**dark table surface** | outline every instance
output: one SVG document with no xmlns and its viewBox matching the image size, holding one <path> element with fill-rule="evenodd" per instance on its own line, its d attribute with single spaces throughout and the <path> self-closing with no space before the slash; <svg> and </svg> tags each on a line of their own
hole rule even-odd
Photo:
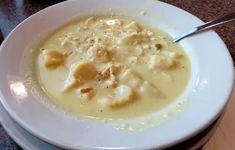
<svg viewBox="0 0 235 150">
<path fill-rule="evenodd" d="M 57 1 L 57 2 L 62 0 L 43 0 L 30 0 L 0 0 L 0 28 L 4 38 L 6 37 L 13 28 L 25 19 L 38 11 L 51 5 Z M 235 0 L 161 0 L 163 1 L 172 4 L 185 10 L 193 14 L 201 19 L 205 22 L 224 14 L 235 11 Z M 225 42 L 232 55 L 233 59 L 235 59 L 235 21 L 218 27 L 214 28 L 215 30 Z M 0 150 L 18 150 L 20 149 L 10 138 L 3 128 L 0 125 Z M 1 41 L 1 36 L 0 39 Z"/>
</svg>

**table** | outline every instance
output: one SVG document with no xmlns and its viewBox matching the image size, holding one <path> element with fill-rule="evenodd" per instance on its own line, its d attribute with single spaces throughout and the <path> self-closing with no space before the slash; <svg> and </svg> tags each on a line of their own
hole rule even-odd
<svg viewBox="0 0 235 150">
<path fill-rule="evenodd" d="M 22 21 L 29 16 L 46 7 L 51 5 L 56 2 L 63 0 L 44 0 L 43 2 L 39 0 L 1 0 L 0 5 L 0 28 L 4 37 L 6 37 L 13 28 Z M 204 21 L 208 21 L 216 17 L 230 12 L 235 10 L 235 0 L 160 0 L 172 4 L 185 10 L 193 14 L 198 17 Z M 231 100 L 223 116 L 221 123 L 212 138 L 203 148 L 203 150 L 220 150 L 222 149 L 227 150 L 231 150 L 235 149 L 235 144 L 231 139 L 235 139 L 235 127 L 228 120 L 232 118 L 232 114 L 235 114 L 235 100 Z M 230 51 L 233 58 L 235 61 L 235 21 L 215 28 L 215 30 L 225 42 Z M 0 125 L 0 150 L 19 150 L 22 149 L 16 145 L 10 138 Z M 231 131 L 234 135 L 230 135 L 229 140 L 227 136 Z M 235 122 L 235 118 L 231 121 Z"/>
</svg>

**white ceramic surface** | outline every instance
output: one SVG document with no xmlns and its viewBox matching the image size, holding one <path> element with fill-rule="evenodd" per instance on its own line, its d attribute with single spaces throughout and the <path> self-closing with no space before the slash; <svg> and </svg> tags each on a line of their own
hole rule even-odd
<svg viewBox="0 0 235 150">
<path fill-rule="evenodd" d="M 19 125 L 11 118 L 3 107 L 1 103 L 0 105 L 0 118 L 1 124 L 14 141 L 22 148 L 25 150 L 61 150 L 61 149 L 56 147 L 41 140 L 34 136 L 29 133 Z"/>
<path fill-rule="evenodd" d="M 25 150 L 61 150 L 63 149 L 54 146 L 41 140 L 38 138 L 32 135 L 27 131 L 24 129 L 16 122 L 10 117 L 2 105 L 1 103 L 0 105 L 0 120 L 1 124 L 10 136 L 19 146 Z M 193 146 L 188 150 L 196 150 L 204 144 L 206 143 L 213 133 L 217 124 L 207 135 L 198 141 L 199 142 L 194 145 L 190 145 Z"/>
<path fill-rule="evenodd" d="M 199 34 L 184 40 L 181 43 L 191 60 L 192 66 L 192 76 L 188 88 L 183 94 L 188 101 L 186 109 L 181 113 L 167 122 L 156 127 L 142 131 L 134 132 L 117 130 L 106 125 L 95 121 L 82 119 L 76 120 L 62 115 L 56 111 L 52 110 L 35 100 L 35 96 L 30 89 L 26 88 L 25 83 L 19 71 L 19 66 L 22 56 L 23 51 L 31 42 L 36 40 L 42 35 L 58 27 L 73 18 L 90 14 L 102 14 L 110 12 L 110 8 L 115 12 L 117 11 L 126 14 L 146 23 L 164 30 L 174 37 L 187 29 L 204 23 L 194 16 L 184 11 L 172 6 L 158 1 L 150 0 L 136 0 L 135 2 L 127 0 L 71 0 L 56 5 L 43 10 L 27 19 L 13 30 L 2 44 L 0 52 L 0 91 L 3 105 L 12 117 L 23 127 L 33 134 L 49 142 L 62 147 L 72 149 L 99 149 L 107 148 L 124 149 L 163 148 L 179 142 L 191 137 L 209 125 L 218 115 L 224 107 L 231 92 L 233 80 L 233 65 L 231 57 L 225 45 L 215 32 L 209 31 Z M 147 10 L 147 16 L 142 16 L 138 13 L 142 10 Z"/>
</svg>

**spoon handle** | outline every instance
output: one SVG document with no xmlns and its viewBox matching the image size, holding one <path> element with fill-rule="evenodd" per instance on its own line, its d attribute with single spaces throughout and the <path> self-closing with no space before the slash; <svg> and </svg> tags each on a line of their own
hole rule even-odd
<svg viewBox="0 0 235 150">
<path fill-rule="evenodd" d="M 230 13 L 221 17 L 215 19 L 204 24 L 200 26 L 195 27 L 189 31 L 187 32 L 186 32 L 177 38 L 174 39 L 173 42 L 177 42 L 189 36 L 199 32 L 210 28 L 221 24 L 229 22 L 235 20 L 235 12 L 231 13 Z"/>
</svg>

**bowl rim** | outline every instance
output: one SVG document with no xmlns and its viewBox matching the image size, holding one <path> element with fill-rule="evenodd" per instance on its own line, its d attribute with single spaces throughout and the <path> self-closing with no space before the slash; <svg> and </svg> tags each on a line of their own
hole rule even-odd
<svg viewBox="0 0 235 150">
<path fill-rule="evenodd" d="M 219 114 L 223 109 L 226 104 L 226 103 L 230 96 L 232 90 L 233 84 L 233 71 L 234 73 L 232 59 L 225 45 L 220 38 L 215 32 L 209 31 L 211 32 L 207 33 L 213 35 L 215 39 L 219 41 L 218 43 L 225 49 L 226 56 L 228 68 L 230 68 L 229 73 L 231 73 L 227 76 L 229 76 L 228 90 L 224 95 L 223 105 L 219 108 L 209 120 L 207 120 L 207 123 L 193 130 L 190 131 L 192 132 L 184 135 L 186 136 L 177 139 L 172 143 L 166 143 L 160 146 L 160 148 L 167 146 L 170 146 L 170 144 L 174 144 L 184 140 L 198 133 L 205 128 L 216 119 Z M 1 98 L 1 101 L 4 107 L 8 112 L 21 126 L 34 135 L 35 135 L 43 140 L 47 141 L 53 144 L 66 148 L 72 148 L 68 147 L 62 143 L 57 142 L 52 139 L 48 139 L 47 135 L 43 135 L 36 130 L 31 127 L 20 118 L 11 108 L 8 104 L 5 97 L 2 95 L 5 93 L 1 93 L 3 94 L 0 94 Z M 54 5 L 42 10 L 35 14 L 31 16 L 18 25 L 14 30 L 12 30 L 5 40 L 3 42 L 0 48 L 0 58 L 2 53 L 2 52 L 7 42 L 14 34 L 16 30 L 22 26 L 28 21 L 35 17 L 40 15 L 40 13 L 45 12 L 48 10 L 61 6 L 65 4 L 69 4 L 74 2 L 77 0 L 71 0 L 69 1 L 61 2 L 61 3 Z M 198 21 L 200 21 L 199 19 L 185 11 L 169 4 L 162 2 L 157 1 L 156 3 L 158 3 L 167 7 L 171 7 L 171 9 L 174 9 L 181 12 L 182 14 L 186 14 L 194 19 L 198 19 Z M 147 145 L 150 147 L 140 147 L 143 148 L 152 148 L 155 146 L 153 145 Z M 92 148 L 90 147 L 84 147 L 80 145 L 79 149 L 80 148 Z M 131 148 L 135 149 L 137 147 L 127 147 L 128 149 Z M 105 148 L 103 147 L 94 147 L 97 148 Z M 124 1 L 126 0 L 122 0 L 120 1 Z M 0 87 L 1 92 L 1 88 L 3 87 Z M 76 148 L 77 147 L 72 147 L 74 148 Z"/>
</svg>

